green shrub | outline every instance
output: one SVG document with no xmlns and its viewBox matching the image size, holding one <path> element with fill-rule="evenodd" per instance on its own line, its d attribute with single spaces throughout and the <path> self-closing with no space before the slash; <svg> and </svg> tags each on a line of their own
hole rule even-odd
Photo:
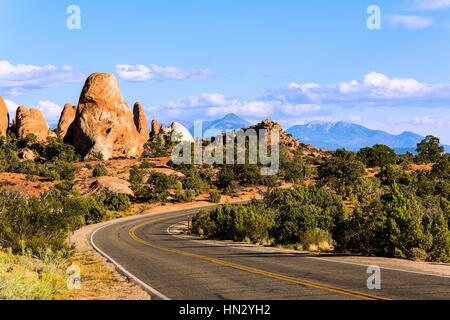
<svg viewBox="0 0 450 320">
<path fill-rule="evenodd" d="M 382 167 L 391 164 L 396 164 L 398 158 L 394 150 L 389 147 L 385 145 L 381 145 L 377 144 L 372 147 L 362 148 L 358 153 L 358 159 L 363 162 L 366 166 L 371 168 L 376 167 Z"/>
<path fill-rule="evenodd" d="M 129 174 L 129 181 L 131 185 L 137 185 L 142 184 L 146 175 L 146 171 L 136 166 L 133 166 Z"/>
<path fill-rule="evenodd" d="M 189 190 L 178 190 L 175 195 L 175 201 L 182 203 L 193 202 L 195 199 L 195 193 L 193 190 Z"/>
<path fill-rule="evenodd" d="M 218 190 L 216 189 L 212 189 L 210 192 L 209 197 L 209 201 L 215 203 L 220 203 L 221 199 L 221 196 Z"/>
<path fill-rule="evenodd" d="M 252 207 L 236 206 L 225 204 L 210 212 L 203 211 L 193 217 L 191 232 L 203 235 L 207 237 L 215 237 L 237 241 L 249 240 L 253 242 L 264 242 L 268 241 L 269 235 L 269 231 L 272 221 L 269 216 L 258 214 Z"/>
<path fill-rule="evenodd" d="M 107 169 L 105 165 L 103 164 L 98 164 L 94 167 L 93 172 L 93 177 L 97 177 L 106 176 L 109 174 Z"/>
</svg>

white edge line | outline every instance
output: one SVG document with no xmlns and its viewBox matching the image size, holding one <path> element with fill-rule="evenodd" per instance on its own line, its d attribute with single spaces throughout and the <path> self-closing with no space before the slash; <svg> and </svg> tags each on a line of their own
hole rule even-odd
<svg viewBox="0 0 450 320">
<path fill-rule="evenodd" d="M 101 227 L 97 229 L 91 234 L 90 238 L 90 242 L 93 248 L 112 263 L 123 273 L 128 277 L 130 278 L 142 287 L 147 291 L 155 295 L 164 300 L 172 300 L 166 296 L 150 286 L 132 274 L 123 267 L 108 255 L 95 245 L 93 238 L 97 231 L 101 230 L 101 229 L 116 223 L 111 223 L 113 224 L 108 224 Z"/>
<path fill-rule="evenodd" d="M 182 224 L 185 221 L 181 221 L 172 225 L 167 228 L 166 232 L 171 235 L 177 238 L 190 241 L 195 242 L 206 244 L 213 246 L 223 246 L 228 244 L 221 244 L 211 243 L 210 240 L 203 240 L 191 239 L 177 235 L 171 232 L 170 229 L 176 225 Z M 429 276 L 433 276 L 446 278 L 450 278 L 450 276 L 435 274 L 428 273 L 417 271 L 406 270 L 387 267 L 383 267 L 379 266 L 380 269 L 384 269 L 394 271 L 404 272 L 417 274 Z M 320 261 L 332 262 L 337 263 L 347 264 L 368 267 L 376 264 L 364 264 L 328 259 L 317 257 L 309 257 L 305 256 L 304 258 L 312 259 Z M 231 245 L 227 246 L 237 249 L 258 252 L 261 250 L 245 247 L 247 248 L 243 248 Z M 293 256 L 300 253 L 292 253 L 286 252 L 286 254 Z M 214 241 L 216 240 L 211 240 Z"/>
<path fill-rule="evenodd" d="M 150 286 L 132 274 L 117 262 L 98 247 L 94 243 L 93 239 L 96 232 L 106 227 L 119 223 L 126 221 L 138 220 L 144 218 L 148 216 L 157 216 L 180 211 L 187 211 L 186 213 L 188 214 L 192 211 L 200 210 L 218 206 L 219 205 L 213 205 L 209 206 L 203 206 L 185 209 L 186 210 L 174 210 L 166 212 L 154 213 L 138 216 L 129 217 L 122 219 L 118 219 L 104 225 L 98 228 L 93 231 L 90 237 L 90 243 L 93 248 L 112 263 L 125 275 L 130 278 L 146 290 L 151 293 L 157 296 L 163 300 L 171 300 L 171 299 Z M 248 201 L 242 201 L 231 204 L 238 204 L 245 203 Z"/>
</svg>

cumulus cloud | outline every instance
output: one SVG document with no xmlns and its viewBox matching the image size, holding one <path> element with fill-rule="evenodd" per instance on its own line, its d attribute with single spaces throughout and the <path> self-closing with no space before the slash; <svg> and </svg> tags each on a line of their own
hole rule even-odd
<svg viewBox="0 0 450 320">
<path fill-rule="evenodd" d="M 12 96 L 16 96 L 21 95 L 33 90 L 56 86 L 67 83 L 76 83 L 82 81 L 86 77 L 82 74 L 74 71 L 71 66 L 67 66 L 57 67 L 52 65 L 38 66 L 21 64 L 13 65 L 8 61 L 4 60 L 0 62 L 0 93 Z"/>
<path fill-rule="evenodd" d="M 304 84 L 290 83 L 286 89 L 276 91 L 264 99 L 270 100 L 278 100 L 286 103 L 305 104 L 313 104 L 317 105 L 330 104 L 355 107 L 362 106 L 375 106 L 379 105 L 400 106 L 410 106 L 435 107 L 448 105 L 450 102 L 450 84 L 429 84 L 421 82 L 411 78 L 390 78 L 382 73 L 372 72 L 365 75 L 362 81 L 352 80 L 353 81 L 335 83 L 321 86 L 317 84 Z"/>
<path fill-rule="evenodd" d="M 193 112 L 201 112 L 210 116 L 220 116 L 229 113 L 234 113 L 245 116 L 260 117 L 269 117 L 274 115 L 283 116 L 298 116 L 309 113 L 313 113 L 321 110 L 320 106 L 315 104 L 297 104 L 282 101 L 276 98 L 269 100 L 256 99 L 248 101 L 244 101 L 234 98 L 226 98 L 223 94 L 215 93 L 205 93 L 197 97 L 190 97 L 177 102 L 170 101 L 166 108 L 176 110 L 189 108 Z"/>
<path fill-rule="evenodd" d="M 351 115 L 347 117 L 349 118 L 348 119 L 353 122 L 360 121 L 362 119 L 361 116 L 357 116 L 356 114 L 356 116 Z"/>
<path fill-rule="evenodd" d="M 31 107 L 34 108 L 40 109 L 46 119 L 48 123 L 53 123 L 58 121 L 60 117 L 63 108 L 57 104 L 49 101 L 40 101 L 35 105 Z"/>
<path fill-rule="evenodd" d="M 4 101 L 7 107 L 11 120 L 15 115 L 15 113 L 19 105 L 13 101 L 8 99 L 4 99 Z"/>
<path fill-rule="evenodd" d="M 413 2 L 412 8 L 418 10 L 441 10 L 450 8 L 450 0 L 417 0 Z"/>
<path fill-rule="evenodd" d="M 390 23 L 395 27 L 402 26 L 406 28 L 411 30 L 422 29 L 430 26 L 434 24 L 434 19 L 419 16 L 411 15 L 396 15 L 389 17 L 389 19 Z"/>
<path fill-rule="evenodd" d="M 43 100 L 35 104 L 28 107 L 31 108 L 35 108 L 40 109 L 46 120 L 49 125 L 54 125 L 58 122 L 63 108 L 57 104 L 47 100 Z M 4 99 L 10 116 L 10 120 L 12 123 L 12 119 L 15 118 L 16 112 L 17 109 L 20 105 L 14 101 L 8 99 Z"/>
<path fill-rule="evenodd" d="M 212 76 L 212 72 L 207 69 L 195 69 L 186 71 L 173 66 L 161 67 L 151 63 L 149 66 L 139 64 L 135 65 L 118 64 L 116 67 L 116 72 L 118 76 L 127 81 L 134 82 L 144 82 L 152 80 L 181 80 L 188 81 L 199 80 L 209 78 Z"/>
</svg>

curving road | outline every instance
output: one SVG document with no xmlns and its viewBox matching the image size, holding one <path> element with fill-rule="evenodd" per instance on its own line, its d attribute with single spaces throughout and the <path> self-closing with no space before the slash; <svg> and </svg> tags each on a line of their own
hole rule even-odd
<svg viewBox="0 0 450 320">
<path fill-rule="evenodd" d="M 230 246 L 226 244 L 213 246 L 209 241 L 195 241 L 170 234 L 169 227 L 192 216 L 199 209 L 190 209 L 139 217 L 109 224 L 95 231 L 91 237 L 91 242 L 97 250 L 125 270 L 125 273 L 150 291 L 153 299 L 200 300 L 274 300 L 295 299 L 318 300 L 357 299 L 361 300 L 396 299 L 450 299 L 450 277 L 436 276 L 381 268 L 381 290 L 371 290 L 367 289 L 367 266 L 336 262 L 298 253 L 281 252 L 273 249 L 256 250 L 252 248 Z"/>
</svg>

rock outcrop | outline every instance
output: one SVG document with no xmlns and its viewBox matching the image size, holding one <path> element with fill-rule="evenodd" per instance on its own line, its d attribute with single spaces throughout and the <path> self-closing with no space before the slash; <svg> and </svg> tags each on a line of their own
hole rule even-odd
<svg viewBox="0 0 450 320">
<path fill-rule="evenodd" d="M 148 125 L 145 113 L 139 102 L 136 102 L 133 109 L 134 121 L 136 128 L 139 133 L 144 141 L 148 141 L 150 137 L 149 128 L 148 130 Z"/>
<path fill-rule="evenodd" d="M 258 134 L 259 130 L 263 129 L 267 130 L 267 139 L 268 145 L 271 144 L 271 138 L 270 134 L 271 130 L 277 130 L 279 133 L 279 141 L 280 145 L 285 147 L 289 149 L 295 149 L 299 147 L 300 145 L 300 141 L 296 139 L 289 135 L 284 131 L 279 123 L 275 123 L 273 120 L 267 119 L 256 125 L 251 127 L 251 128 L 256 130 Z"/>
<path fill-rule="evenodd" d="M 167 129 L 165 125 L 163 123 L 160 128 L 160 132 L 165 132 Z"/>
<path fill-rule="evenodd" d="M 116 79 L 112 74 L 102 73 L 94 73 L 87 79 L 80 96 L 75 119 L 73 126 L 72 143 L 75 147 L 77 151 L 87 158 L 91 156 L 96 156 L 101 153 L 104 159 L 127 157 L 139 157 L 143 151 L 144 140 L 136 128 L 131 110 L 124 101 L 120 92 Z"/>
<path fill-rule="evenodd" d="M 59 137 L 64 139 L 69 135 L 76 116 L 76 111 L 77 107 L 67 103 L 64 107 L 64 108 L 61 114 L 58 124 L 58 135 Z"/>
<path fill-rule="evenodd" d="M 9 126 L 9 115 L 8 110 L 6 104 L 1 96 L 0 97 L 0 136 L 6 136 L 7 130 Z"/>
<path fill-rule="evenodd" d="M 152 127 L 150 136 L 152 137 L 159 134 L 160 132 L 159 124 L 157 120 L 152 120 Z"/>
<path fill-rule="evenodd" d="M 49 127 L 43 115 L 39 109 L 29 109 L 24 106 L 20 106 L 16 112 L 15 125 L 14 123 L 15 132 L 19 138 L 25 138 L 28 134 L 32 134 L 36 135 L 38 141 L 46 141 L 48 136 L 54 136 L 54 133 L 50 131 Z"/>
<path fill-rule="evenodd" d="M 26 148 L 19 151 L 18 156 L 20 159 L 24 160 L 33 161 L 35 160 L 35 156 L 33 151 L 27 148 Z"/>
<path fill-rule="evenodd" d="M 188 130 L 181 124 L 176 122 L 173 122 L 171 126 L 167 129 L 165 131 L 166 133 L 171 135 L 172 139 L 172 141 L 184 142 L 188 142 L 193 143 L 195 142 L 192 136 Z"/>
<path fill-rule="evenodd" d="M 130 184 L 128 181 L 115 177 L 104 176 L 97 178 L 91 183 L 90 188 L 91 192 L 98 193 L 105 189 L 112 193 L 119 194 L 126 194 L 131 196 L 135 196 L 133 192 L 130 188 Z"/>
</svg>

